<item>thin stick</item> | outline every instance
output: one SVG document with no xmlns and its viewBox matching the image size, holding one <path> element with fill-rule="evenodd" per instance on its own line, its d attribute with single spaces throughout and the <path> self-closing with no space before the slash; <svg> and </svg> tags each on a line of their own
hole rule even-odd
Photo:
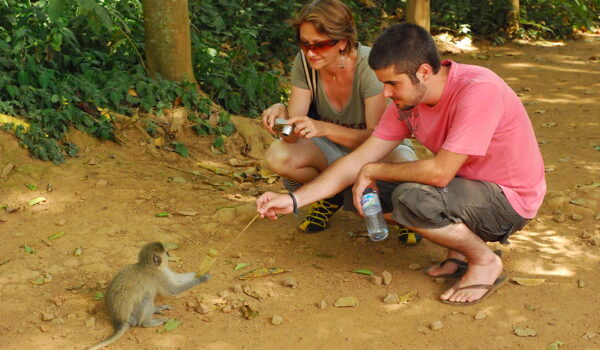
<svg viewBox="0 0 600 350">
<path fill-rule="evenodd" d="M 202 176 L 197 172 L 195 172 L 183 169 L 173 166 L 169 165 L 165 165 L 166 167 L 183 172 L 191 174 L 197 176 Z"/>
<path fill-rule="evenodd" d="M 231 245 L 233 243 L 246 231 L 249 227 L 259 216 L 259 214 L 256 214 L 250 221 L 240 232 L 221 252 L 222 255 Z"/>
</svg>

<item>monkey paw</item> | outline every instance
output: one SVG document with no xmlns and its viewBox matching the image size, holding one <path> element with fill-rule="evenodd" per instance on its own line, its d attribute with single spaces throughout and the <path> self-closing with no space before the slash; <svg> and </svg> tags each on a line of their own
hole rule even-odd
<svg viewBox="0 0 600 350">
<path fill-rule="evenodd" d="M 155 309 L 154 313 L 157 314 L 162 314 L 163 309 L 164 310 L 168 310 L 173 309 L 173 307 L 165 304 L 166 305 L 157 306 Z"/>
</svg>

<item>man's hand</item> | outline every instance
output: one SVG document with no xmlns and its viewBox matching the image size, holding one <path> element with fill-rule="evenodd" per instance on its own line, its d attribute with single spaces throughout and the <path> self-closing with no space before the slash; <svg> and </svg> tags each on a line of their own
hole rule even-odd
<svg viewBox="0 0 600 350">
<path fill-rule="evenodd" d="M 271 220 L 276 220 L 278 215 L 291 213 L 293 210 L 293 200 L 289 194 L 279 194 L 271 192 L 264 192 L 256 201 L 257 211 L 262 218 L 266 217 Z"/>
<path fill-rule="evenodd" d="M 367 188 L 372 188 L 378 192 L 378 190 L 375 182 L 376 178 L 372 177 L 374 176 L 369 173 L 375 163 L 368 163 L 363 166 L 359 172 L 353 187 L 353 199 L 355 207 L 357 211 L 360 216 L 364 216 L 362 209 L 361 201 L 363 192 Z"/>
</svg>

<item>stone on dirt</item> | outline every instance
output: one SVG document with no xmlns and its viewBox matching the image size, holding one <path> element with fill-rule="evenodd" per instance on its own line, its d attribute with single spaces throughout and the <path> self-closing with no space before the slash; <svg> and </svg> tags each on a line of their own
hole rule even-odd
<svg viewBox="0 0 600 350">
<path fill-rule="evenodd" d="M 443 328 L 443 323 L 439 320 L 435 321 L 430 324 L 430 329 L 435 331 Z"/>
<path fill-rule="evenodd" d="M 409 265 L 409 269 L 412 270 L 417 270 L 421 269 L 421 265 L 417 263 L 412 263 Z"/>
<path fill-rule="evenodd" d="M 479 310 L 474 317 L 476 321 L 477 320 L 481 320 L 487 318 L 487 315 L 485 311 L 481 310 Z"/>
<path fill-rule="evenodd" d="M 52 320 L 54 319 L 54 315 L 52 313 L 48 312 L 43 312 L 42 315 L 42 320 L 47 322 Z"/>
<path fill-rule="evenodd" d="M 283 322 L 283 317 L 279 315 L 273 315 L 271 319 L 271 324 L 276 325 L 281 325 Z"/>
<path fill-rule="evenodd" d="M 372 283 L 376 285 L 382 285 L 383 280 L 382 277 L 374 275 L 373 274 L 370 278 L 371 283 Z"/>
<path fill-rule="evenodd" d="M 287 287 L 294 288 L 296 288 L 298 284 L 297 280 L 296 279 L 292 277 L 288 277 L 283 281 L 283 285 Z"/>
<path fill-rule="evenodd" d="M 324 300 L 323 300 L 319 302 L 318 307 L 322 310 L 326 309 L 328 305 L 328 303 Z"/>
<path fill-rule="evenodd" d="M 388 285 L 390 284 L 392 280 L 392 276 L 390 272 L 387 271 L 383 271 L 382 274 L 383 284 L 387 286 Z"/>
<path fill-rule="evenodd" d="M 399 303 L 399 296 L 396 294 L 390 293 L 385 296 L 383 300 L 383 302 L 386 304 L 395 304 Z"/>
</svg>

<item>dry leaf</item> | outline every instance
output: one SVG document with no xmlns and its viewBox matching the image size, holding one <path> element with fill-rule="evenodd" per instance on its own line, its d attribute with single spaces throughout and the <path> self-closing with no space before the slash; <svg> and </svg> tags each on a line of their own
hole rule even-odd
<svg viewBox="0 0 600 350">
<path fill-rule="evenodd" d="M 337 307 L 355 307 L 359 305 L 359 301 L 357 298 L 353 297 L 342 297 L 344 298 L 340 298 L 335 302 L 334 306 Z"/>
</svg>

